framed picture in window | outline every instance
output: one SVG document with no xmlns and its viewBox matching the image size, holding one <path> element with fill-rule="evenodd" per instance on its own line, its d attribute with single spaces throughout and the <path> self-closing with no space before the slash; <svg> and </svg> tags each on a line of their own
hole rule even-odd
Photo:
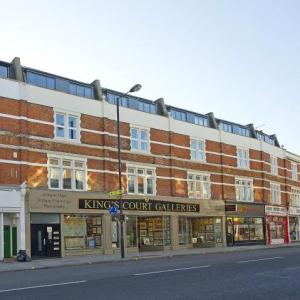
<svg viewBox="0 0 300 300">
<path fill-rule="evenodd" d="M 142 237 L 147 236 L 147 231 L 145 230 L 140 230 L 140 236 Z"/>
<path fill-rule="evenodd" d="M 205 237 L 207 242 L 214 242 L 214 234 L 212 233 L 206 233 L 206 236 Z"/>
<path fill-rule="evenodd" d="M 213 225 L 206 225 L 206 231 L 213 231 Z"/>
<path fill-rule="evenodd" d="M 139 228 L 142 229 L 147 229 L 147 225 L 146 222 L 140 222 L 139 224 Z"/>
</svg>

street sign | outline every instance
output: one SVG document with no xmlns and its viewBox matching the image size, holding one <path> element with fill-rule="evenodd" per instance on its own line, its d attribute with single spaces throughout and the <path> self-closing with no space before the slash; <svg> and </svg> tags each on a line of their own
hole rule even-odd
<svg viewBox="0 0 300 300">
<path fill-rule="evenodd" d="M 118 213 L 118 208 L 114 205 L 112 205 L 109 209 L 109 211 L 110 215 L 114 216 L 115 215 Z"/>
<path fill-rule="evenodd" d="M 110 197 L 111 196 L 116 196 L 124 194 L 123 193 L 123 191 L 121 190 L 117 190 L 109 192 Z"/>
</svg>

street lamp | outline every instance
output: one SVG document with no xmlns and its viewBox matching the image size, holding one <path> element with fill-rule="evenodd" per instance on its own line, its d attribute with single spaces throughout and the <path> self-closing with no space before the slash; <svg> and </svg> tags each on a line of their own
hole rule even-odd
<svg viewBox="0 0 300 300">
<path fill-rule="evenodd" d="M 128 92 L 124 93 L 118 97 L 117 98 L 117 136 L 118 156 L 118 175 L 119 189 L 121 192 L 122 188 L 122 182 L 121 178 L 122 174 L 121 157 L 121 153 L 120 134 L 120 127 L 119 106 L 119 102 L 120 98 L 125 96 L 129 94 L 129 93 L 133 93 L 138 91 L 142 88 L 141 84 L 135 84 Z M 121 258 L 125 258 L 124 240 L 123 223 L 124 223 L 123 204 L 123 200 L 122 195 L 121 193 L 120 202 L 120 227 L 121 235 L 120 244 L 121 254 Z"/>
</svg>

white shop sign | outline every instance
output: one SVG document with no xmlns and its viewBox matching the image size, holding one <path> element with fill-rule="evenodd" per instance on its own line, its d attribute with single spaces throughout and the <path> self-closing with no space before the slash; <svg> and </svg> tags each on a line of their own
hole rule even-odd
<svg viewBox="0 0 300 300">
<path fill-rule="evenodd" d="M 265 206 L 265 211 L 266 215 L 283 216 L 287 216 L 287 209 L 285 207 L 273 206 Z"/>
<path fill-rule="evenodd" d="M 300 215 L 300 207 L 289 207 L 289 215 Z"/>
</svg>

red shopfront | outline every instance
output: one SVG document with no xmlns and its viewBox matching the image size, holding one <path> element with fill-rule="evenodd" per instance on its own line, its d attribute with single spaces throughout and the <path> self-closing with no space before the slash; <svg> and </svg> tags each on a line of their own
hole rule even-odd
<svg viewBox="0 0 300 300">
<path fill-rule="evenodd" d="M 272 245 L 279 244 L 289 243 L 288 217 L 288 215 L 286 207 L 276 206 L 265 206 L 266 221 L 267 235 L 267 243 Z"/>
</svg>

